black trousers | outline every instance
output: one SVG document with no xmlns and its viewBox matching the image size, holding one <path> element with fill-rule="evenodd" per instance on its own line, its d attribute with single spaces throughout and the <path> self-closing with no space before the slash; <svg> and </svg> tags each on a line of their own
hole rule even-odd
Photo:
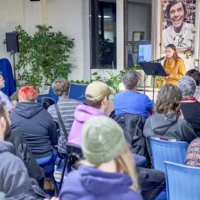
<svg viewBox="0 0 200 200">
<path fill-rule="evenodd" d="M 163 172 L 156 170 L 147 168 L 143 168 L 139 167 L 137 168 L 138 176 L 138 180 L 140 185 L 141 191 L 142 197 L 143 195 L 144 200 L 154 200 L 166 186 L 165 181 L 165 175 Z"/>
</svg>

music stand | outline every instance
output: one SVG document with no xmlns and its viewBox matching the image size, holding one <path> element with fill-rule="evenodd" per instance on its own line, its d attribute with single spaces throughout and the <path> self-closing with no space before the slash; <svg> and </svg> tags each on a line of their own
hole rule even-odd
<svg viewBox="0 0 200 200">
<path fill-rule="evenodd" d="M 139 63 L 146 75 L 151 75 L 153 79 L 153 101 L 154 103 L 154 98 L 155 82 L 155 77 L 158 76 L 168 76 L 168 75 L 165 71 L 162 65 L 160 64 L 162 63 L 157 63 L 145 62 L 141 62 Z"/>
</svg>

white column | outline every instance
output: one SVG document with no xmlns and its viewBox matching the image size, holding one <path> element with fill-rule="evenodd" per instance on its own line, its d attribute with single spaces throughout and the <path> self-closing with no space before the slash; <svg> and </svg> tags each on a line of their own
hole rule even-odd
<svg viewBox="0 0 200 200">
<path fill-rule="evenodd" d="M 117 21 L 117 25 L 116 30 L 117 34 L 117 70 L 118 72 L 124 69 L 124 0 L 116 0 L 116 9 Z"/>
<path fill-rule="evenodd" d="M 84 56 L 84 80 L 86 81 L 90 80 L 90 64 L 91 66 L 90 57 L 90 50 L 91 52 L 90 45 L 90 33 L 89 12 L 89 5 L 90 1 L 88 0 L 84 0 L 83 7 L 83 36 Z"/>
<path fill-rule="evenodd" d="M 161 34 L 161 15 L 162 17 L 161 10 L 161 1 L 156 0 L 152 0 L 152 33 L 151 37 L 152 45 L 152 60 L 157 59 L 159 58 L 161 53 L 160 52 L 160 48 L 161 38 L 160 40 Z"/>
<path fill-rule="evenodd" d="M 196 31 L 195 36 L 195 44 L 194 48 L 195 52 L 194 59 L 195 59 L 199 60 L 199 61 L 194 61 L 194 66 L 198 66 L 200 69 L 200 12 L 199 13 L 200 9 L 200 0 L 197 0 L 196 3 L 196 16 L 195 27 Z"/>
</svg>

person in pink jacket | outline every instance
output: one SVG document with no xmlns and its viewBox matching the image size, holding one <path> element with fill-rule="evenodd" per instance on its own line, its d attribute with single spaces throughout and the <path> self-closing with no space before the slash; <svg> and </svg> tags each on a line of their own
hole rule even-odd
<svg viewBox="0 0 200 200">
<path fill-rule="evenodd" d="M 76 109 L 74 115 L 75 120 L 74 121 L 70 132 L 68 138 L 68 143 L 77 144 L 75 145 L 81 146 L 82 140 L 82 133 L 81 135 L 83 125 L 86 121 L 94 117 L 95 116 L 106 116 L 106 111 L 108 110 L 109 106 L 109 97 L 112 93 L 113 96 L 115 94 L 115 90 L 104 83 L 99 81 L 97 81 L 90 83 L 87 88 L 86 93 L 85 92 L 87 105 L 78 105 Z"/>
</svg>

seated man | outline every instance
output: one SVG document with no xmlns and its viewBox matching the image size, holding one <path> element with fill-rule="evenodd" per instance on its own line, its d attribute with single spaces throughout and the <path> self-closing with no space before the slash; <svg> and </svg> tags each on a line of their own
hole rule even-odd
<svg viewBox="0 0 200 200">
<path fill-rule="evenodd" d="M 132 70 L 129 70 L 129 71 L 125 73 L 122 79 L 124 87 L 125 87 L 123 91 L 119 93 L 116 94 L 114 100 L 114 105 L 115 113 L 117 117 L 122 114 L 132 114 L 139 115 L 145 118 L 148 118 L 148 113 L 153 111 L 153 104 L 152 102 L 147 95 L 136 92 L 137 88 L 139 84 L 139 77 L 136 71 Z"/>
<path fill-rule="evenodd" d="M 19 91 L 18 98 L 19 96 L 19 102 L 16 107 L 14 111 L 10 115 L 12 131 L 20 133 L 24 137 L 28 144 L 35 158 L 43 158 L 52 155 L 53 151 L 52 145 L 57 145 L 57 133 L 56 126 L 53 119 L 47 111 L 43 109 L 42 105 L 35 102 L 38 96 L 37 90 L 32 87 L 34 86 L 23 86 Z"/>
<path fill-rule="evenodd" d="M 53 82 L 52 87 L 53 91 L 58 95 L 59 99 L 58 103 L 57 101 L 58 108 L 60 112 L 61 117 L 63 121 L 67 133 L 68 135 L 70 131 L 74 120 L 74 114 L 76 107 L 82 103 L 72 99 L 69 99 L 68 96 L 70 86 L 70 82 L 67 79 L 63 78 L 58 78 Z M 66 152 L 66 143 L 67 143 L 64 132 L 62 129 L 62 127 L 56 111 L 55 105 L 53 105 L 48 108 L 48 111 L 53 118 L 53 119 L 59 123 L 60 131 L 60 136 L 58 142 L 59 151 L 64 152 Z"/>
<path fill-rule="evenodd" d="M 8 96 L 5 94 L 0 90 L 0 97 L 1 101 L 5 102 L 5 106 L 8 111 L 12 111 L 16 106 L 17 101 L 16 103 L 16 101 L 11 102 Z M 0 74 L 0 89 L 4 88 L 5 86 L 5 81 L 3 77 L 1 71 Z"/>
<path fill-rule="evenodd" d="M 110 109 L 109 108 L 111 105 L 109 99 L 110 95 L 115 93 L 114 89 L 109 87 L 108 85 L 102 82 L 95 81 L 95 82 L 90 83 L 87 88 L 85 93 L 87 105 L 79 105 L 76 109 L 74 116 L 75 116 L 75 120 L 74 120 L 71 131 L 68 138 L 68 142 L 74 144 L 81 146 L 82 142 L 82 132 L 83 124 L 88 120 L 94 117 L 95 116 L 106 116 L 106 111 Z M 139 182 L 141 186 L 142 193 L 144 200 L 152 200 L 156 198 L 165 186 L 165 177 L 164 173 L 156 170 L 137 167 L 138 172 Z"/>
<path fill-rule="evenodd" d="M 3 192 L 5 195 L 5 199 L 25 199 L 29 200 L 42 199 L 37 196 L 34 191 L 31 184 L 31 180 L 28 175 L 27 170 L 20 158 L 17 157 L 11 153 L 13 145 L 9 142 L 5 142 L 4 139 L 10 138 L 9 137 L 11 133 L 10 121 L 8 112 L 3 105 L 1 101 L 0 103 L 0 158 L 1 162 L 0 169 L 0 192 Z M 33 186 L 36 187 L 36 185 Z"/>
</svg>

